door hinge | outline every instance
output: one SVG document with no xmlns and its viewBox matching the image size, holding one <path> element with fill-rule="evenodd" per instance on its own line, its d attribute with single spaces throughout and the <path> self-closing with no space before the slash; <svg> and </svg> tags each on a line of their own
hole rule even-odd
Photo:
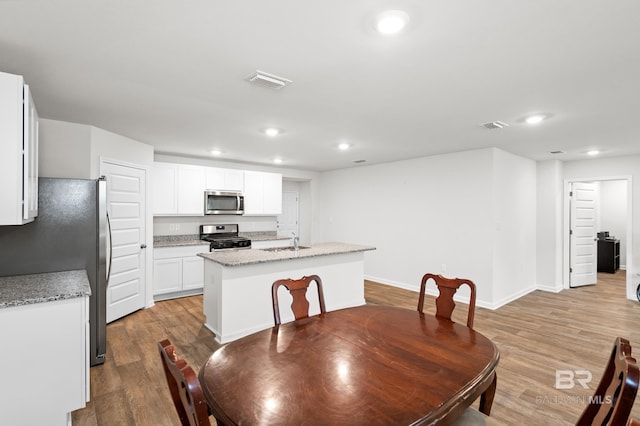
<svg viewBox="0 0 640 426">
<path fill-rule="evenodd" d="M 570 269 L 570 273 L 572 273 L 573 272 L 571 266 Z"/>
<path fill-rule="evenodd" d="M 569 193 L 570 198 L 571 197 L 573 196 L 573 192 L 571 190 Z"/>
<path fill-rule="evenodd" d="M 571 229 L 569 233 L 571 236 L 573 233 L 573 232 Z"/>
</svg>

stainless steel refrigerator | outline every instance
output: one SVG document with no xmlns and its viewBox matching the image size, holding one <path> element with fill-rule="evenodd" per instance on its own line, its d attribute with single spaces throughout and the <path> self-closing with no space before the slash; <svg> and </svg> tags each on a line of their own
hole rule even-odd
<svg viewBox="0 0 640 426">
<path fill-rule="evenodd" d="M 103 178 L 95 180 L 40 178 L 38 193 L 38 215 L 33 222 L 19 226 L 0 226 L 0 276 L 9 276 L 82 269 L 86 270 L 91 285 L 90 308 L 90 362 L 92 366 L 104 363 L 106 351 L 106 293 L 108 281 L 110 254 L 110 236 L 107 212 L 106 193 L 106 182 Z"/>
</svg>

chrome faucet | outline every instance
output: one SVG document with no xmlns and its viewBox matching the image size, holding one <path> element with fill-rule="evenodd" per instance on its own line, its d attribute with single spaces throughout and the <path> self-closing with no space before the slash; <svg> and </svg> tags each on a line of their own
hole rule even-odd
<svg viewBox="0 0 640 426">
<path fill-rule="evenodd" d="M 293 239 L 292 237 L 294 250 L 298 250 L 299 248 L 299 238 L 294 231 L 293 233 L 292 231 Z"/>
</svg>

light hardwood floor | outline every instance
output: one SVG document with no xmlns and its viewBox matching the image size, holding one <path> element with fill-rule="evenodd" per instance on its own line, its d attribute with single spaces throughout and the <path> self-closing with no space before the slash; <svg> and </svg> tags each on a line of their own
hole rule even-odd
<svg viewBox="0 0 640 426">
<path fill-rule="evenodd" d="M 640 302 L 625 299 L 624 270 L 614 274 L 599 274 L 598 285 L 566 290 L 557 294 L 536 291 L 495 311 L 477 308 L 474 328 L 494 341 L 500 351 L 497 390 L 491 415 L 512 425 L 574 425 L 585 405 L 585 399 L 594 392 L 609 356 L 616 336 L 629 338 L 635 355 L 640 359 Z M 164 379 L 157 346 L 158 341 L 167 337 L 175 344 L 180 354 L 197 370 L 218 346 L 211 333 L 203 326 L 202 295 L 160 302 L 152 308 L 137 312 L 107 326 L 108 345 L 107 360 L 104 365 L 91 368 L 91 400 L 85 409 L 74 412 L 73 421 L 74 426 L 113 425 L 179 425 Z M 367 303 L 384 304 L 416 309 L 418 293 L 367 281 L 364 286 Z M 593 375 L 589 390 L 579 387 L 569 390 L 555 390 L 556 370 L 589 370 Z M 466 323 L 466 305 L 460 304 L 454 313 L 454 321 Z M 640 419 L 640 403 L 636 402 L 631 416 Z M 434 298 L 427 298 L 424 307 L 433 312 Z"/>
</svg>

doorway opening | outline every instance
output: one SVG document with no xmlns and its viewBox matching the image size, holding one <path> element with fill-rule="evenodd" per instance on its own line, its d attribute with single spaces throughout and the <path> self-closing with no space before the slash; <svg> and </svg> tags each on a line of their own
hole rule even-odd
<svg viewBox="0 0 640 426">
<path fill-rule="evenodd" d="M 631 214 L 632 198 L 631 176 L 613 177 L 569 180 L 565 181 L 564 248 L 564 288 L 597 283 L 598 270 L 604 270 L 608 273 L 623 272 L 626 277 L 626 297 L 635 300 L 636 292 L 631 275 L 630 262 L 632 258 L 632 218 Z"/>
</svg>

